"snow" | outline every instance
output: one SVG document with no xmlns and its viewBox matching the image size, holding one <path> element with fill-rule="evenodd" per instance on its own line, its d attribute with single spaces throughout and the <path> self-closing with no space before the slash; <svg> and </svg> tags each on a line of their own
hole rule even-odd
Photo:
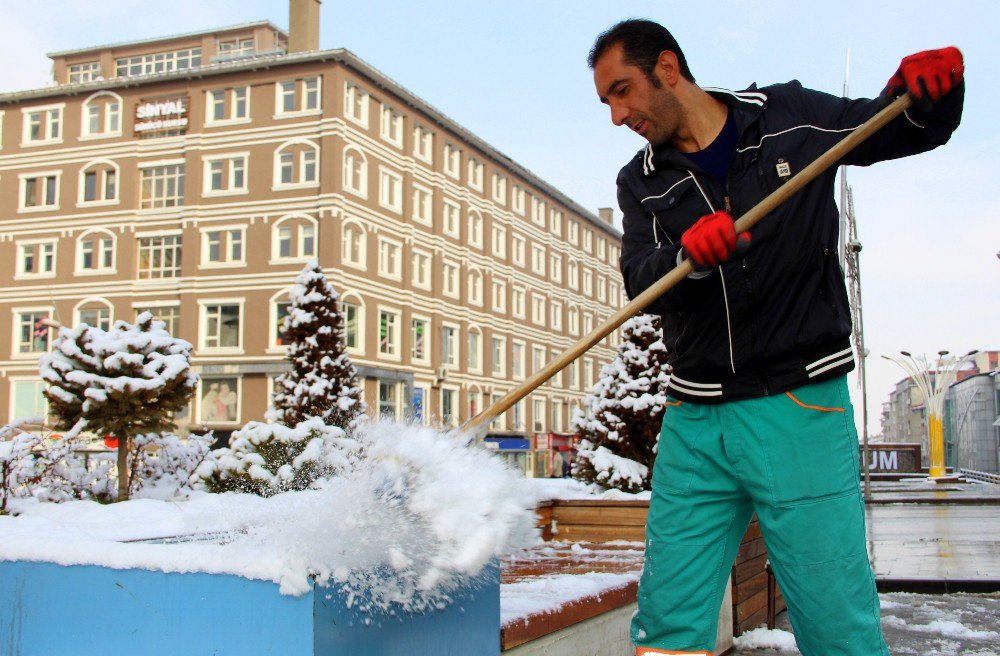
<svg viewBox="0 0 1000 656">
<path fill-rule="evenodd" d="M 533 479 L 526 479 L 525 483 L 533 492 L 539 502 L 557 500 L 587 500 L 648 501 L 651 495 L 649 491 L 632 494 L 615 489 L 604 490 L 600 485 L 587 484 L 577 480 L 568 478 L 535 478 Z"/>
<path fill-rule="evenodd" d="M 98 565 L 116 569 L 136 568 L 169 572 L 203 572 L 234 575 L 276 582 L 284 594 L 301 595 L 313 589 L 313 582 L 334 587 L 366 609 L 419 611 L 447 604 L 454 590 L 475 583 L 485 567 L 513 548 L 523 547 L 536 541 L 534 493 L 516 472 L 484 449 L 466 446 L 467 436 L 414 426 L 379 421 L 360 428 L 353 436 L 362 446 L 352 469 L 325 481 L 316 489 L 282 493 L 266 498 L 246 494 L 193 492 L 185 499 L 139 499 L 108 505 L 83 500 L 54 505 L 31 499 L 12 499 L 11 507 L 19 516 L 0 516 L 0 560 L 46 561 L 65 565 Z"/>
<path fill-rule="evenodd" d="M 738 649 L 780 649 L 792 654 L 799 654 L 793 634 L 779 629 L 771 630 L 761 627 L 746 632 L 740 636 L 734 638 L 734 647 Z"/>
<path fill-rule="evenodd" d="M 529 617 L 547 613 L 552 613 L 573 602 L 587 597 L 598 596 L 608 591 L 624 587 L 639 580 L 639 572 L 623 574 L 600 572 L 591 572 L 584 574 L 558 574 L 530 578 L 522 581 L 503 584 L 501 590 L 501 626 L 506 626 Z"/>
</svg>

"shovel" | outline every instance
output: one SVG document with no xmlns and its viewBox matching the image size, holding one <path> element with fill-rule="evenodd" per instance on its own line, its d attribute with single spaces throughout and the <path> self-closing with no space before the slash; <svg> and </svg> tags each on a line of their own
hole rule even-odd
<svg viewBox="0 0 1000 656">
<path fill-rule="evenodd" d="M 610 317 L 593 331 L 464 425 L 462 431 L 472 435 L 482 430 L 495 418 L 509 409 L 595 345 L 630 318 L 643 310 L 650 304 L 693 272 L 695 267 L 690 259 L 685 260 Z M 747 231 L 791 196 L 881 128 L 905 111 L 913 102 L 908 94 L 903 94 L 819 157 L 737 220 L 734 225 L 737 235 Z"/>
</svg>

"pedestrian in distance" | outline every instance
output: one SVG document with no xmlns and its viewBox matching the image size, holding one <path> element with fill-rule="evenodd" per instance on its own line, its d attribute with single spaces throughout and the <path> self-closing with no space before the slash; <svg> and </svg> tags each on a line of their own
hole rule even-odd
<svg viewBox="0 0 1000 656">
<path fill-rule="evenodd" d="M 715 648 L 718 612 L 740 541 L 756 511 L 800 650 L 806 656 L 870 656 L 889 653 L 881 633 L 879 600 L 867 555 L 857 436 L 845 375 L 854 368 L 849 301 L 837 256 L 839 214 L 834 200 L 835 168 L 825 171 L 744 235 L 735 233 L 733 218 L 749 210 L 898 95 L 909 92 L 915 105 L 848 154 L 841 163 L 861 166 L 927 151 L 945 143 L 960 121 L 964 94 L 962 53 L 952 47 L 906 56 L 878 99 L 848 99 L 805 88 L 797 81 L 741 91 L 699 87 L 676 40 L 663 26 L 647 20 L 627 20 L 599 35 L 588 57 L 598 97 L 610 107 L 612 123 L 629 127 L 649 142 L 617 175 L 618 201 L 624 215 L 620 266 L 628 296 L 633 299 L 689 257 L 696 271 L 646 308 L 660 316 L 673 370 L 655 465 L 646 531 L 646 557 L 631 634 L 639 654 L 711 654 Z"/>
</svg>

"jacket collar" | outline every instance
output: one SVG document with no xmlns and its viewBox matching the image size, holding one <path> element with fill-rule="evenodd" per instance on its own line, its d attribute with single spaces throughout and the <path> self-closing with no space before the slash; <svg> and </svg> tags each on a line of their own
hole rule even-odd
<svg viewBox="0 0 1000 656">
<path fill-rule="evenodd" d="M 702 87 L 706 92 L 735 111 L 735 117 L 738 131 L 741 135 L 744 128 L 758 117 L 767 101 L 767 94 L 757 90 L 756 84 L 752 84 L 746 91 L 733 91 L 725 89 L 712 87 Z M 690 166 L 690 162 L 671 145 L 660 145 L 655 147 L 651 144 L 647 144 L 646 148 L 641 152 L 644 174 L 649 175 L 655 171 L 657 165 L 671 164 L 685 166 Z"/>
</svg>

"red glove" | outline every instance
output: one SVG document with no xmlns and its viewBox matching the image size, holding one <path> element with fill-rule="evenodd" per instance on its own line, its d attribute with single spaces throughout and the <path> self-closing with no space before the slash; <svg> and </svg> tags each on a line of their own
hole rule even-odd
<svg viewBox="0 0 1000 656">
<path fill-rule="evenodd" d="M 712 214 L 701 217 L 694 225 L 682 234 L 681 241 L 685 253 L 700 267 L 714 267 L 729 259 L 734 254 L 744 252 L 749 245 L 750 235 L 747 231 L 737 236 L 732 216 L 722 210 Z"/>
<path fill-rule="evenodd" d="M 955 46 L 941 49 L 924 51 L 903 58 L 898 69 L 886 85 L 883 95 L 893 98 L 905 91 L 909 93 L 922 109 L 929 110 L 931 105 L 945 95 L 962 80 L 964 73 L 964 65 L 962 53 Z"/>
</svg>

